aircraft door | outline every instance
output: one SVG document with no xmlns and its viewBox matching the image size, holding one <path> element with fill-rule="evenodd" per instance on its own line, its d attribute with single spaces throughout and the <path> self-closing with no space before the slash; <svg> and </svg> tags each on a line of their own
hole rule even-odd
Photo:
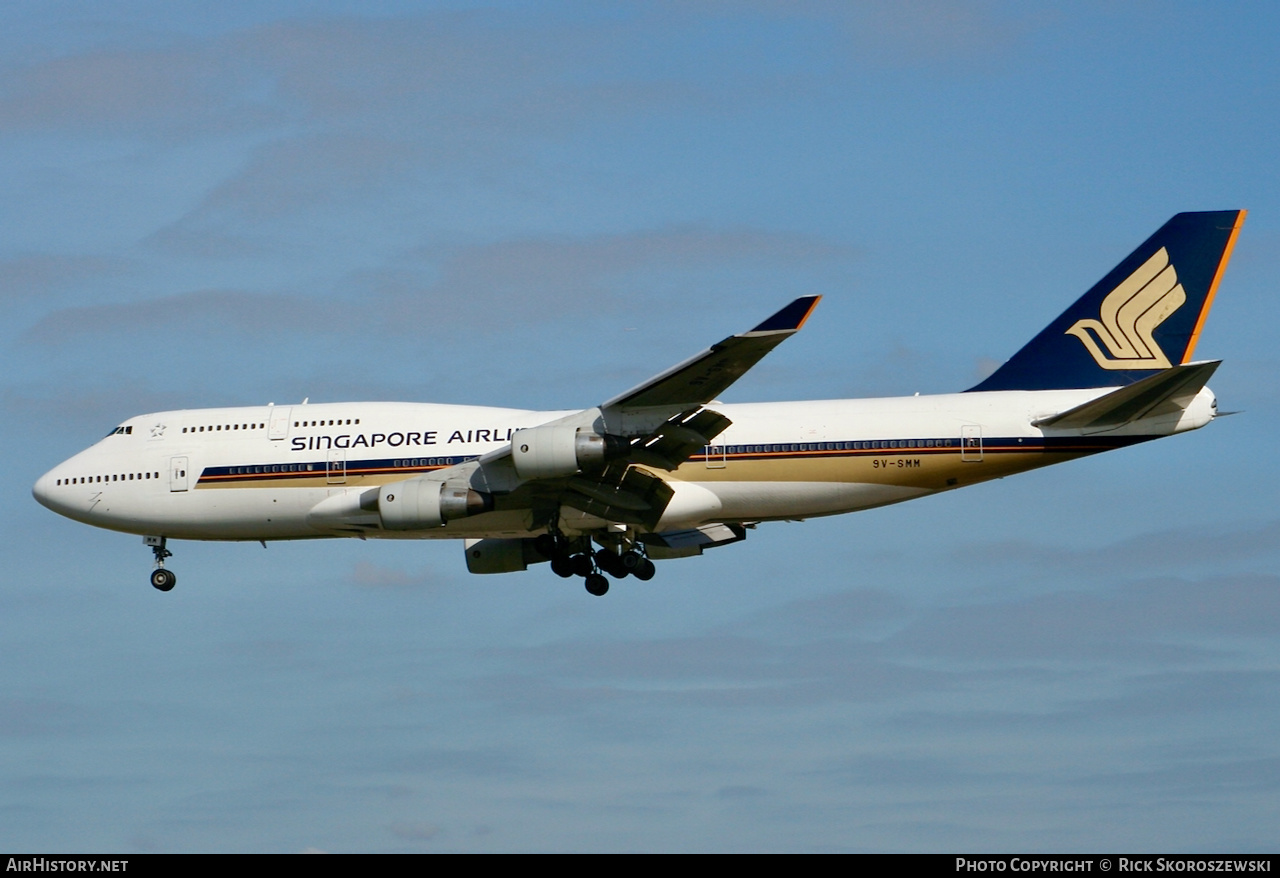
<svg viewBox="0 0 1280 878">
<path fill-rule="evenodd" d="M 709 445 L 704 447 L 706 469 L 722 469 L 726 467 L 726 446 L 722 445 Z"/>
<path fill-rule="evenodd" d="M 291 407 L 277 407 L 273 406 L 270 410 L 269 421 L 269 439 L 278 440 L 287 438 L 289 427 L 289 420 L 291 412 Z"/>
<path fill-rule="evenodd" d="M 961 460 L 967 462 L 981 462 L 983 458 L 983 443 L 980 425 L 963 425 L 961 440 Z"/>
<path fill-rule="evenodd" d="M 172 457 L 170 461 L 169 473 L 170 479 L 170 492 L 184 492 L 188 490 L 188 457 Z"/>
<path fill-rule="evenodd" d="M 329 452 L 327 469 L 326 474 L 328 484 L 345 484 L 346 480 L 346 472 L 345 449 L 331 449 Z"/>
</svg>

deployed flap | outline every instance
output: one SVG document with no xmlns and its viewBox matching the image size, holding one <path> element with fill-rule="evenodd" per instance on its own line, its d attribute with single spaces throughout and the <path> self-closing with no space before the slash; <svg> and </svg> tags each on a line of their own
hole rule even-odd
<svg viewBox="0 0 1280 878">
<path fill-rule="evenodd" d="M 1185 364 L 1172 367 L 1135 383 L 1118 389 L 1067 411 L 1033 421 L 1033 426 L 1077 429 L 1092 431 L 1115 428 L 1155 413 L 1159 406 L 1169 402 L 1172 411 L 1184 408 L 1204 386 L 1220 364 L 1220 360 Z"/>
<path fill-rule="evenodd" d="M 665 422 L 650 436 L 636 442 L 627 454 L 627 459 L 633 462 L 673 472 L 691 456 L 700 450 L 731 425 L 731 421 L 722 415 L 707 408 L 693 414 L 683 413 Z"/>
<path fill-rule="evenodd" d="M 704 549 L 718 547 L 746 539 L 746 529 L 740 524 L 708 524 L 696 528 L 643 535 L 648 555 L 655 559 L 667 559 L 700 555 Z"/>
<path fill-rule="evenodd" d="M 598 478 L 576 476 L 569 480 L 567 487 L 558 498 L 560 503 L 609 521 L 643 525 L 648 528 L 654 528 L 674 495 L 673 489 L 662 479 L 644 471 L 630 466 L 607 471 Z"/>
<path fill-rule="evenodd" d="M 808 295 L 797 299 L 748 332 L 727 338 L 702 353 L 671 368 L 638 386 L 606 402 L 602 408 L 676 406 L 688 408 L 706 404 L 715 398 L 745 373 L 770 351 L 800 329 L 821 297 Z"/>
</svg>

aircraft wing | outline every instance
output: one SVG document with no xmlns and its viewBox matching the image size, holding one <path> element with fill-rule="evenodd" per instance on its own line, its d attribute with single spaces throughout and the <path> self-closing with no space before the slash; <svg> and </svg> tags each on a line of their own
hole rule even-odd
<svg viewBox="0 0 1280 878">
<path fill-rule="evenodd" d="M 738 379 L 775 347 L 799 330 L 820 300 L 821 296 L 804 296 L 796 299 L 750 331 L 724 339 L 707 350 L 669 369 L 603 404 L 602 409 L 654 407 L 693 407 L 709 403 Z"/>
<path fill-rule="evenodd" d="M 528 475 L 525 439 L 518 433 L 512 444 L 482 457 L 471 474 L 471 483 L 481 490 L 508 492 L 499 505 L 529 505 L 534 511 L 556 509 L 562 505 L 611 521 L 639 524 L 653 529 L 674 494 L 663 478 L 647 470 L 673 471 L 730 426 L 730 419 L 705 407 L 775 347 L 802 328 L 821 296 L 799 297 L 748 332 L 732 336 L 597 407 L 527 431 L 531 439 L 543 431 L 594 431 L 602 436 L 606 450 L 603 465 L 560 474 Z"/>
<path fill-rule="evenodd" d="M 406 529 L 439 526 L 447 519 L 488 511 L 521 511 L 530 513 L 532 527 L 554 526 L 564 506 L 606 521 L 655 528 L 676 492 L 655 470 L 673 471 L 730 426 L 729 418 L 704 407 L 779 344 L 799 330 L 821 297 L 809 295 L 795 300 L 749 331 L 729 338 L 601 405 L 542 425 L 516 431 L 510 444 L 464 463 L 358 494 L 333 496 L 317 505 L 309 517 L 319 527 L 357 534 L 378 526 Z M 398 512 L 412 496 L 419 512 L 408 515 Z M 396 524 L 388 524 L 390 514 L 396 515 Z"/>
</svg>

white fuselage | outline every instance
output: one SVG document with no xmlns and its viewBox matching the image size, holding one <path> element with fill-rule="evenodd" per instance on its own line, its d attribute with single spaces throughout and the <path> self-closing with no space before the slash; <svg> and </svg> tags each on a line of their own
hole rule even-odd
<svg viewBox="0 0 1280 878">
<path fill-rule="evenodd" d="M 130 533 L 200 540 L 282 540 L 344 535 L 309 513 L 322 502 L 452 466 L 504 447 L 515 430 L 540 425 L 573 413 L 427 404 L 372 402 L 171 411 L 130 418 L 103 440 L 50 470 L 37 483 L 33 493 L 42 504 L 77 521 Z M 716 405 L 733 423 L 715 442 L 671 473 L 659 472 L 676 490 L 658 528 L 684 527 L 709 522 L 749 522 L 835 514 L 889 504 L 1199 427 L 1213 418 L 1214 397 L 1206 387 L 1184 409 L 1099 433 L 1038 428 L 1031 422 L 1103 395 L 1108 390 L 1014 391 L 875 399 Z M 526 510 L 487 512 L 426 530 L 367 535 L 402 538 L 461 538 L 525 536 L 538 532 Z M 568 532 L 589 532 L 608 523 L 569 512 L 559 525 Z"/>
</svg>

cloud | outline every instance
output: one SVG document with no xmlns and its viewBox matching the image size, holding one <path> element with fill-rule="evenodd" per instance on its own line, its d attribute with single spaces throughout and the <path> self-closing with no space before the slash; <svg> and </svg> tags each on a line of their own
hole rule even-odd
<svg viewBox="0 0 1280 878">
<path fill-rule="evenodd" d="M 452 180 L 460 168 L 499 176 L 537 153 L 538 144 L 563 140 L 580 127 L 615 114 L 673 111 L 695 88 L 616 71 L 620 52 L 610 51 L 632 38 L 608 16 L 553 22 L 488 9 L 483 13 L 434 12 L 391 19 L 339 18 L 277 21 L 202 38 L 161 39 L 131 32 L 128 37 L 141 45 L 79 51 L 29 64 L 0 81 L 0 134 L 49 133 L 166 145 L 219 141 L 244 153 L 239 169 L 211 189 L 195 207 L 154 239 L 169 247 L 238 220 L 268 222 L 282 215 L 363 196 L 417 174 Z"/>
<path fill-rule="evenodd" d="M 529 87 L 556 66 L 554 52 L 513 51 L 520 41 L 500 28 L 485 28 L 480 17 L 440 14 L 394 20 L 346 19 L 282 21 L 241 29 L 202 39 L 161 39 L 134 32 L 129 38 L 149 44 L 82 51 L 39 61 L 9 74 L 0 93 L 0 116 L 7 131 L 53 130 L 132 135 L 147 138 L 191 138 L 321 119 L 382 119 L 408 127 L 425 106 L 461 111 L 510 78 Z"/>
<path fill-rule="evenodd" d="M 133 134 L 156 137 L 191 136 L 214 129 L 244 126 L 244 109 L 234 97 L 245 84 L 231 68 L 218 64 L 215 54 L 197 43 L 161 49 L 97 50 L 44 60 L 9 74 L 0 89 L 0 131 L 11 134 L 24 131 L 93 131 L 97 136 Z"/>
<path fill-rule="evenodd" d="M 528 774 L 528 769 L 523 766 L 514 752 L 503 748 L 479 748 L 427 749 L 409 750 L 389 756 L 380 762 L 382 768 L 402 774 L 422 774 L 469 779 L 519 776 Z"/>
<path fill-rule="evenodd" d="M 643 310 L 656 306 L 652 297 L 641 304 L 634 299 L 635 278 L 668 271 L 678 273 L 762 265 L 803 265 L 845 257 L 848 249 L 816 236 L 754 229 L 681 226 L 596 236 L 521 236 L 469 246 L 415 248 L 382 269 L 349 274 L 333 298 L 287 293 L 224 289 L 201 290 L 139 301 L 82 306 L 52 311 L 23 333 L 23 342 L 42 345 L 78 344 L 87 336 L 155 337 L 156 333 L 180 331 L 186 336 L 226 332 L 256 338 L 320 334 L 364 337 L 369 331 L 399 335 L 456 328 L 483 328 L 554 319 L 585 306 Z"/>
<path fill-rule="evenodd" d="M 799 70 L 780 72 L 755 62 L 751 45 L 717 53 L 700 75 L 651 64 L 635 48 L 646 39 L 679 53 L 684 41 L 742 10 L 713 4 L 680 16 L 639 6 L 618 15 L 531 16 L 518 11 L 434 12 L 390 18 L 296 18 L 235 29 L 204 37 L 157 36 L 154 31 L 129 31 L 109 48 L 79 49 L 22 66 L 0 81 L 0 134 L 50 133 L 166 146 L 219 143 L 238 157 L 236 169 L 210 188 L 189 210 L 150 238 L 163 251 L 183 253 L 235 253 L 245 242 L 243 224 L 257 223 L 262 237 L 280 233 L 278 218 L 308 213 L 313 207 L 394 198 L 408 185 L 420 191 L 424 179 L 455 186 L 459 172 L 488 181 L 510 175 L 525 186 L 527 163 L 543 161 L 545 145 L 567 143 L 579 132 L 606 124 L 724 107 L 739 110 L 794 94 Z M 992 48 L 1015 26 L 988 6 L 937 2 L 849 7 L 845 4 L 757 4 L 755 12 L 839 31 L 858 46 L 857 57 L 881 51 L 896 64 L 904 57 L 950 57 Z M 774 79 L 787 82 L 785 90 L 761 87 Z"/>
<path fill-rule="evenodd" d="M 441 586 L 443 582 L 431 571 L 424 571 L 415 575 L 402 570 L 383 566 L 363 560 L 357 562 L 349 577 L 349 581 L 360 588 L 373 589 L 404 589 Z"/>
<path fill-rule="evenodd" d="M 745 785 L 727 785 L 719 788 L 716 792 L 717 798 L 729 800 L 744 800 L 764 798 L 770 795 L 769 791 L 760 787 Z"/>
<path fill-rule="evenodd" d="M 296 296 L 235 290 L 203 290 L 148 300 L 67 308 L 50 313 L 22 334 L 25 342 L 44 345 L 78 343 L 86 336 L 149 336 L 169 332 L 188 337 L 222 331 L 234 333 L 238 336 L 267 337 L 281 333 L 285 328 L 292 333 L 323 333 L 344 326 L 344 312 L 336 303 Z"/>
<path fill-rule="evenodd" d="M 1151 580 L 1095 593 L 1065 591 L 1002 603 L 978 604 L 932 609 L 889 639 L 888 643 L 905 654 L 975 660 L 1024 661 L 1059 660 L 1102 662 L 1147 660 L 1164 662 L 1201 660 L 1222 650 L 1225 645 L 1206 638 L 1215 635 L 1260 638 L 1280 624 L 1280 576 L 1256 575 L 1224 575 L 1193 581 L 1174 579 Z"/>
<path fill-rule="evenodd" d="M 91 256 L 44 253 L 24 253 L 0 261 L 0 301 L 42 298 L 83 284 L 87 281 L 124 275 L 128 268 L 128 263 L 122 259 Z"/>
<path fill-rule="evenodd" d="M 314 218 L 313 210 L 332 212 L 355 209 L 379 197 L 379 190 L 401 180 L 429 157 L 421 146 L 409 142 L 359 133 L 328 130 L 285 137 L 253 148 L 237 170 L 210 188 L 194 208 L 147 237 L 144 244 L 166 254 L 215 258 L 269 255 L 291 247 L 282 236 L 282 229 L 295 229 Z"/>
<path fill-rule="evenodd" d="M 865 588 L 855 589 L 808 599 L 796 600 L 758 615 L 747 624 L 752 628 L 766 624 L 771 631 L 789 634 L 802 634 L 808 638 L 838 634 L 849 636 L 856 632 L 904 621 L 914 615 L 914 609 L 897 593 L 885 590 Z"/>
<path fill-rule="evenodd" d="M 396 290 L 402 283 L 393 275 L 369 280 L 382 280 L 381 289 L 389 294 L 398 327 L 410 328 L 418 319 L 480 321 L 487 325 L 547 317 L 585 306 L 608 309 L 627 308 L 642 313 L 656 304 L 652 299 L 636 300 L 636 279 L 660 272 L 688 273 L 723 267 L 774 265 L 809 265 L 815 261 L 837 259 L 847 255 L 846 248 L 816 236 L 748 228 L 719 228 L 689 225 L 592 236 L 524 236 L 450 249 L 422 248 L 413 255 L 439 265 L 439 279 L 426 290 Z"/>
<path fill-rule="evenodd" d="M 968 544 L 957 547 L 951 554 L 955 561 L 968 567 L 991 568 L 1027 566 L 1069 572 L 1081 575 L 1140 576 L 1166 570 L 1181 570 L 1273 554 L 1280 551 L 1280 520 L 1254 527 L 1206 530 L 1202 527 L 1187 529 L 1181 528 L 1141 534 L 1099 549 L 1081 551 L 1026 541 L 1007 541 L 995 543 Z"/>
<path fill-rule="evenodd" d="M 667 707 L 707 709 L 799 706 L 835 702 L 860 703 L 877 702 L 950 689 L 959 681 L 954 675 L 886 660 L 879 646 L 819 635 L 811 642 L 786 644 L 763 638 L 710 634 L 685 638 L 599 642 L 567 640 L 536 647 L 500 652 L 510 666 L 522 668 L 521 674 L 490 675 L 479 682 L 480 689 L 508 707 L 538 713 L 584 710 L 607 706 L 612 716 L 628 706 L 646 711 Z"/>
<path fill-rule="evenodd" d="M 892 66 L 902 66 L 982 60 L 1006 55 L 1012 46 L 1032 28 L 1042 23 L 1042 19 L 1016 18 L 1010 15 L 1006 6 L 992 2 L 963 2 L 951 0 L 880 0 L 876 2 L 852 5 L 840 4 L 845 32 L 860 54 L 870 54 L 877 64 Z"/>
<path fill-rule="evenodd" d="M 0 409 L 24 423 L 46 425 L 61 430 L 89 430 L 89 435 L 97 437 L 104 434 L 122 419 L 140 413 L 176 410 L 191 403 L 184 390 L 155 391 L 139 386 L 138 382 L 114 372 L 97 372 L 92 382 L 85 381 L 83 376 L 72 386 L 54 386 L 47 383 L 17 387 L 0 387 Z"/>
<path fill-rule="evenodd" d="M 412 841 L 428 841 L 434 839 L 440 835 L 442 831 L 440 827 L 426 822 L 397 822 L 388 827 L 391 834 L 397 838 Z"/>
<path fill-rule="evenodd" d="M 86 722 L 91 726 L 92 722 L 83 716 L 83 707 L 45 699 L 7 699 L 0 702 L 0 737 L 12 738 L 42 737 L 84 729 Z"/>
<path fill-rule="evenodd" d="M 1111 720 L 1119 721 L 1182 718 L 1191 725 L 1202 723 L 1210 729 L 1227 717 L 1249 717 L 1252 721 L 1260 718 L 1260 704 L 1266 715 L 1274 715 L 1277 692 L 1280 688 L 1280 672 L 1268 669 L 1262 670 L 1238 668 L 1227 669 L 1181 670 L 1135 675 L 1126 680 L 1123 691 L 1118 696 L 1087 699 L 1071 704 L 1069 712 L 1084 722 Z"/>
<path fill-rule="evenodd" d="M 854 4 L 835 0 L 748 0 L 744 2 L 720 0 L 684 0 L 671 6 L 681 11 L 736 18 L 748 13 L 794 23 L 819 23 L 844 41 L 849 53 L 863 63 L 869 62 L 878 67 L 914 67 L 943 63 L 951 64 L 1002 56 L 1030 30 L 1043 25 L 1045 16 L 1010 15 L 1010 6 L 989 1 L 967 2 L 960 0 L 873 0 Z"/>
<path fill-rule="evenodd" d="M 856 4 L 757 0 L 749 4 L 706 2 L 655 9 L 640 5 L 616 15 L 530 16 L 519 11 L 439 11 L 388 18 L 355 17 L 295 18 L 239 28 L 200 38 L 135 28 L 109 46 L 68 51 L 12 70 L 0 88 L 0 130 L 75 131 L 159 138 L 187 138 L 340 120 L 378 133 L 434 133 L 476 146 L 519 132 L 560 135 L 573 123 L 613 109 L 666 105 L 699 92 L 695 82 L 680 83 L 668 74 L 627 75 L 616 67 L 629 57 L 638 33 L 652 40 L 671 40 L 673 19 L 687 28 L 744 13 L 833 28 L 855 47 L 859 56 L 897 64 L 968 58 L 1002 51 L 1029 27 L 1000 4 L 923 0 Z M 583 78 L 582 70 L 613 73 Z"/>
</svg>

